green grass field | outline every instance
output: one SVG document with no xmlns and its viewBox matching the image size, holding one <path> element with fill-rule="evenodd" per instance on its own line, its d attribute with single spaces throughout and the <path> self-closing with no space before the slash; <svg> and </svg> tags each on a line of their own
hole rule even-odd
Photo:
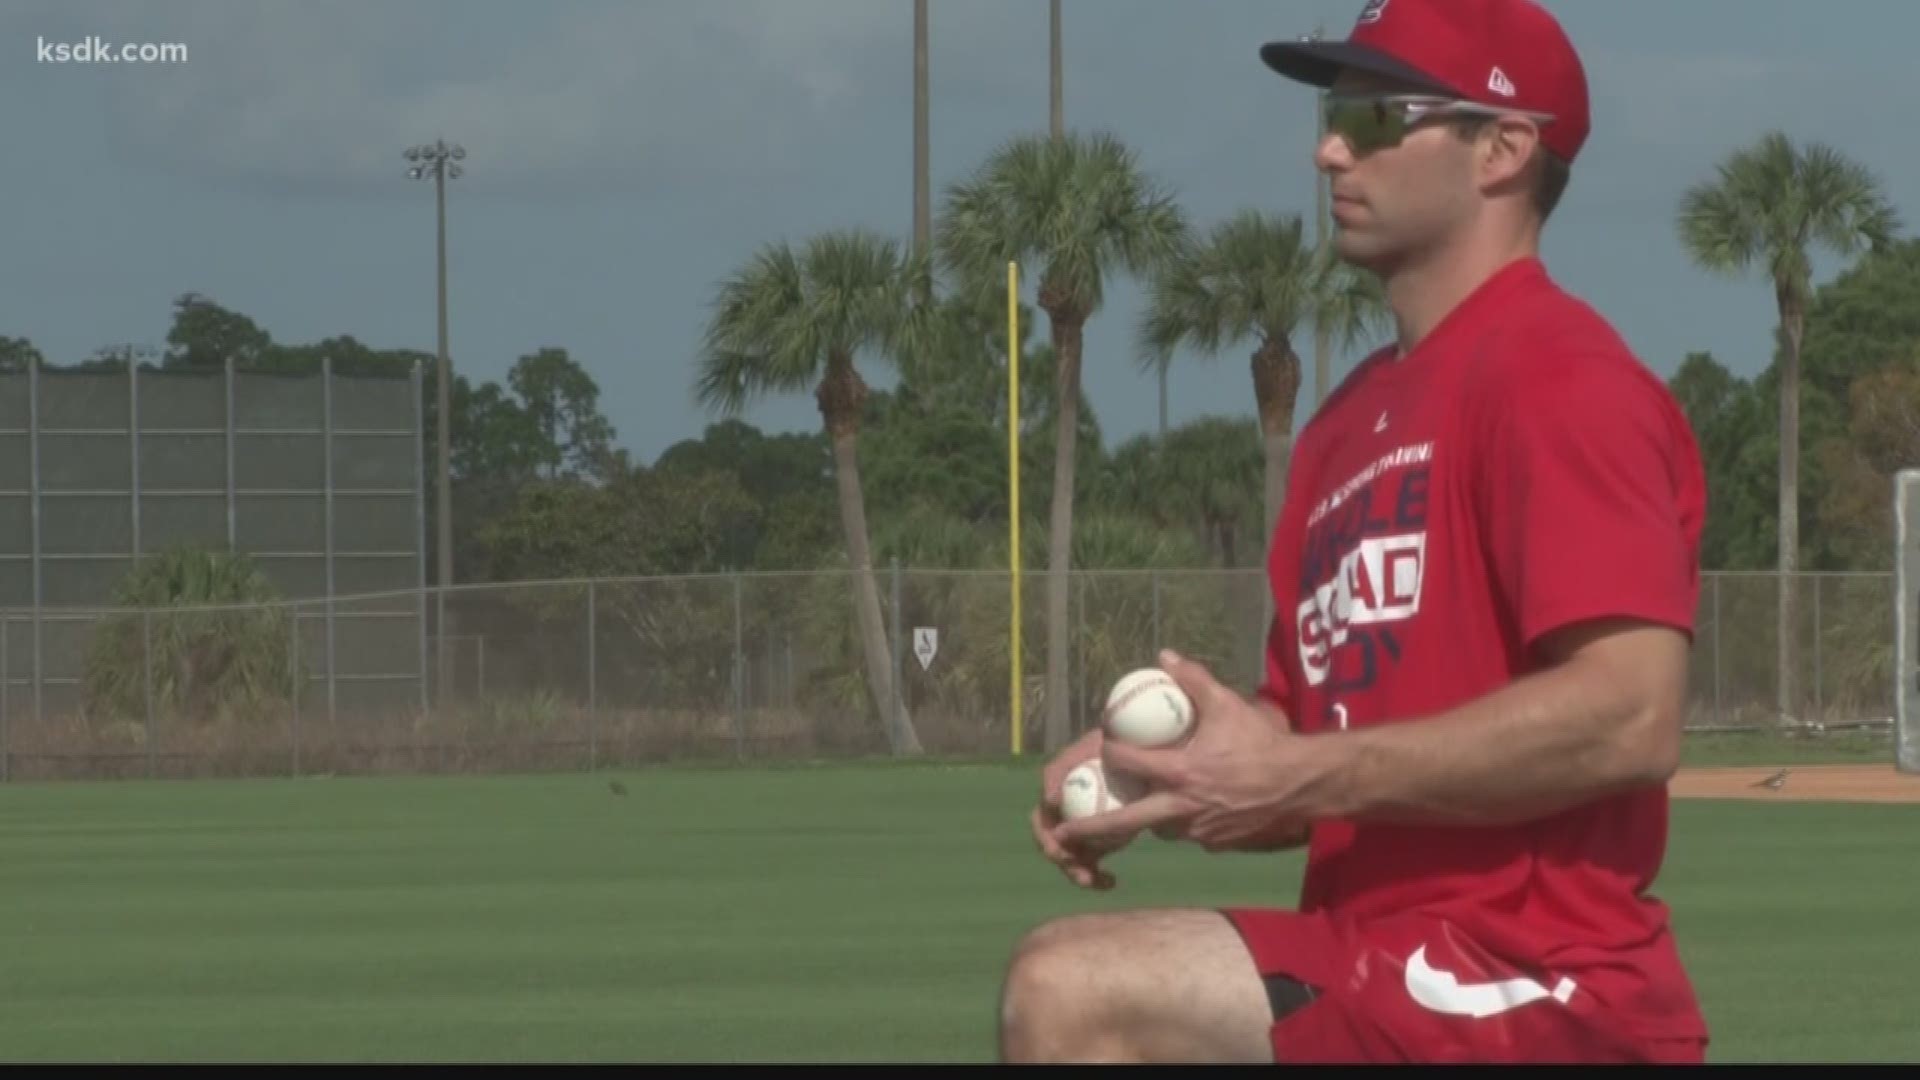
<svg viewBox="0 0 1920 1080">
<path fill-rule="evenodd" d="M 1032 923 L 1067 912 L 1137 905 L 1292 900 L 1298 857 L 1213 857 L 1148 840 L 1114 860 L 1121 888 L 1104 896 L 1077 892 L 1033 854 L 1022 821 L 1037 777 L 1034 764 L 665 769 L 618 774 L 629 794 L 612 794 L 608 775 L 0 786 L 0 1059 L 325 1060 L 990 1060 L 999 969 L 1013 940 Z M 1663 886 L 1716 1035 L 1713 1060 L 1920 1060 L 1911 989 L 1920 964 L 1920 807 L 1680 802 Z"/>
</svg>

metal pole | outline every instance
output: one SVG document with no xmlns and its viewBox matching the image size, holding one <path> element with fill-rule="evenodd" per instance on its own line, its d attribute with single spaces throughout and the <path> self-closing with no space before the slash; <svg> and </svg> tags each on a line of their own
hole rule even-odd
<svg viewBox="0 0 1920 1080">
<path fill-rule="evenodd" d="M 1713 642 L 1713 684 L 1715 725 L 1719 726 L 1724 723 L 1722 697 L 1721 640 L 1723 636 L 1723 624 L 1721 620 L 1721 575 L 1715 574 L 1713 578 L 1712 596 L 1714 629 Z"/>
<path fill-rule="evenodd" d="M 1168 388 L 1170 364 L 1163 361 L 1158 367 L 1158 434 L 1163 439 L 1167 436 L 1169 424 L 1169 399 Z"/>
<path fill-rule="evenodd" d="M 431 712 L 433 705 L 429 690 L 426 586 L 426 536 L 424 438 L 423 430 L 424 412 L 423 376 L 420 364 L 416 362 L 412 367 L 410 385 L 414 430 L 414 480 L 415 486 L 416 546 L 418 653 L 417 661 L 420 703 L 423 712 Z"/>
<path fill-rule="evenodd" d="M 897 555 L 890 558 L 891 614 L 893 676 L 893 692 L 890 704 L 892 715 L 883 718 L 887 731 L 897 734 L 898 719 L 902 713 L 905 700 L 903 656 L 905 645 L 902 636 L 903 627 L 901 577 L 900 565 Z"/>
<path fill-rule="evenodd" d="M 444 708 L 449 700 L 452 692 L 452 685 L 449 675 L 448 648 L 447 601 L 446 586 L 443 580 L 435 584 L 435 652 L 436 658 L 435 681 L 439 706 Z"/>
<path fill-rule="evenodd" d="M 1061 0 L 1051 0 L 1050 7 L 1050 134 L 1053 139 L 1058 140 L 1064 136 L 1062 18 Z"/>
<path fill-rule="evenodd" d="M 1163 646 L 1161 600 L 1161 576 L 1157 568 L 1152 571 L 1152 623 L 1153 647 L 1156 655 Z"/>
<path fill-rule="evenodd" d="M 230 551 L 237 551 L 236 459 L 236 441 L 237 421 L 236 412 L 235 365 L 231 356 L 224 360 L 224 377 L 226 402 L 225 435 L 226 456 L 225 469 L 226 519 L 226 537 Z"/>
<path fill-rule="evenodd" d="M 31 567 L 32 580 L 31 671 L 32 716 L 36 726 L 43 722 L 43 641 L 42 618 L 44 602 L 44 587 L 42 559 L 42 486 L 40 448 L 40 361 L 37 356 L 29 359 L 29 440 Z"/>
<path fill-rule="evenodd" d="M 1895 729 L 1893 733 L 1896 769 L 1905 775 L 1920 772 L 1920 699 L 1920 669 L 1916 668 L 1916 625 L 1915 596 L 1920 593 L 1920 531 L 1920 523 L 1914 520 L 1920 512 L 1920 469 L 1899 469 L 1894 476 L 1894 524 L 1895 546 L 1892 613 L 1895 623 L 1892 636 L 1895 688 L 1893 704 Z"/>
<path fill-rule="evenodd" d="M 595 582 L 589 580 L 587 595 L 587 670 L 588 692 L 588 728 L 590 771 L 597 771 L 597 591 Z"/>
<path fill-rule="evenodd" d="M 1076 573 L 1079 614 L 1078 631 L 1074 639 L 1079 643 L 1078 670 L 1078 699 L 1077 704 L 1084 728 L 1089 701 L 1087 693 L 1087 669 L 1089 665 L 1086 653 L 1087 632 L 1086 571 Z"/>
<path fill-rule="evenodd" d="M 1823 722 L 1823 712 L 1824 698 L 1822 684 L 1823 659 L 1822 654 L 1823 625 L 1822 614 L 1822 599 L 1824 576 L 1816 573 L 1813 579 L 1815 584 L 1813 612 L 1813 633 L 1815 722 Z"/>
<path fill-rule="evenodd" d="M 334 548 L 335 544 L 333 416 L 333 385 L 331 357 L 322 357 L 323 401 L 323 456 L 324 555 L 326 599 L 325 618 L 326 691 L 329 726 L 337 726 L 336 643 L 335 631 L 336 591 Z"/>
<path fill-rule="evenodd" d="M 744 759 L 744 722 L 742 692 L 743 581 L 740 574 L 733 574 L 734 612 L 733 692 L 734 726 L 737 758 Z"/>
<path fill-rule="evenodd" d="M 138 357 L 130 350 L 127 357 L 128 367 L 128 423 L 130 466 L 130 557 L 137 564 L 142 553 L 141 532 L 141 495 Z"/>
<path fill-rule="evenodd" d="M 928 254 L 931 247 L 931 216 L 929 130 L 929 23 L 928 0 L 914 0 L 914 70 L 913 74 L 914 120 L 913 166 L 914 170 L 914 249 L 917 254 Z"/>
<path fill-rule="evenodd" d="M 438 651 L 439 677 L 444 687 L 448 679 L 446 642 L 448 631 L 445 613 L 445 590 L 453 583 L 450 457 L 450 445 L 452 420 L 450 398 L 451 379 L 447 323 L 447 275 L 445 189 L 448 162 L 442 157 L 435 169 L 437 231 L 438 385 L 437 463 L 438 481 L 437 489 L 438 583 L 440 588 L 439 621 L 440 647 Z"/>
<path fill-rule="evenodd" d="M 151 609 L 142 609 L 142 635 L 143 653 L 142 657 L 144 710 L 145 721 L 144 740 L 147 752 L 147 778 L 152 779 L 155 774 L 155 710 L 152 661 Z"/>
<path fill-rule="evenodd" d="M 10 756 L 10 645 L 8 639 L 8 629 L 11 619 L 10 613 L 0 610 L 0 782 L 8 781 Z"/>
<path fill-rule="evenodd" d="M 289 664 L 291 698 L 290 704 L 291 718 L 292 770 L 296 777 L 301 775 L 302 718 L 300 705 L 304 681 L 301 672 L 300 625 L 300 610 L 297 603 L 289 603 L 288 608 L 290 615 Z"/>
<path fill-rule="evenodd" d="M 436 372 L 437 419 L 436 424 L 437 462 L 436 502 L 437 562 L 437 627 L 436 667 L 440 701 L 446 701 L 449 685 L 447 649 L 450 630 L 446 615 L 446 590 L 453 584 L 452 529 L 450 454 L 452 418 L 450 361 L 447 326 L 446 181 L 462 176 L 463 147 L 438 140 L 431 144 L 412 147 L 402 155 L 414 165 L 408 171 L 409 179 L 431 178 L 435 183 L 438 353 Z"/>
</svg>

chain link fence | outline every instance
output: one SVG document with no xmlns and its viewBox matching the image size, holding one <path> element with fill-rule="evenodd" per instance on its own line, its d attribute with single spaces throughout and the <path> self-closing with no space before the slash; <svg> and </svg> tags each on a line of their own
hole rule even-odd
<svg viewBox="0 0 1920 1080">
<path fill-rule="evenodd" d="M 260 607 L 122 611 L 80 608 L 0 611 L 0 775 L 17 780 L 118 776 L 163 777 L 583 769 L 663 761 L 840 758 L 887 753 L 888 741 L 869 692 L 849 573 L 819 572 L 523 583 L 398 592 Z M 924 750 L 937 755 L 998 755 L 1010 748 L 1010 580 L 1004 572 L 878 570 L 887 659 Z M 1209 663 L 1225 679 L 1251 689 L 1260 679 L 1268 594 L 1260 571 L 1076 571 L 1070 580 L 1068 714 L 1075 732 L 1094 722 L 1108 685 L 1167 643 Z M 1893 574 L 1798 574 L 1798 722 L 1882 726 L 1894 716 Z M 1763 729 L 1776 724 L 1776 576 L 1766 573 L 1717 573 L 1704 576 L 1691 673 L 1690 729 Z M 1021 692 L 1025 747 L 1040 750 L 1046 711 L 1045 571 L 1023 574 Z M 34 662 L 35 633 L 86 659 L 52 696 Z"/>
<path fill-rule="evenodd" d="M 421 682 L 419 643 L 426 620 L 416 597 L 343 598 L 425 586 L 424 370 L 416 364 L 406 374 L 339 374 L 325 357 L 316 370 L 296 373 L 242 369 L 230 360 L 215 370 L 162 370 L 134 362 L 117 371 L 48 369 L 36 362 L 23 371 L 0 372 L 0 613 L 8 612 L 0 694 L 35 718 L 100 714 L 100 681 L 131 685 L 140 658 L 132 622 L 88 606 L 108 604 L 139 560 L 176 546 L 243 553 L 289 603 L 284 620 L 301 628 L 296 659 L 331 676 L 320 688 L 338 708 L 389 698 L 392 682 Z"/>
</svg>

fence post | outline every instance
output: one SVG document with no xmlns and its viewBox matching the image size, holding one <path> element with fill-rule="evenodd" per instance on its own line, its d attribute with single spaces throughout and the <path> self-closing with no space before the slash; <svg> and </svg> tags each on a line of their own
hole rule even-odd
<svg viewBox="0 0 1920 1080">
<path fill-rule="evenodd" d="M 1153 648 L 1156 656 L 1163 645 L 1161 618 L 1161 578 L 1159 568 L 1154 568 L 1151 574 L 1152 608 L 1152 632 Z"/>
<path fill-rule="evenodd" d="M 1714 628 L 1713 645 L 1713 686 L 1715 726 L 1724 726 L 1722 698 L 1721 642 L 1723 635 L 1723 626 L 1721 614 L 1721 575 L 1716 573 L 1713 577 L 1712 599 Z"/>
<path fill-rule="evenodd" d="M 1894 473 L 1894 522 L 1895 542 L 1892 587 L 1894 697 L 1892 702 L 1894 725 L 1893 735 L 1896 769 L 1905 775 L 1920 772 L 1920 719 L 1915 707 L 1920 704 L 1920 687 L 1917 680 L 1914 595 L 1920 591 L 1920 530 L 1915 518 L 1920 516 L 1920 469 L 1906 468 Z"/>
<path fill-rule="evenodd" d="M 1814 714 L 1816 723 L 1824 723 L 1824 698 L 1822 686 L 1823 664 L 1822 654 L 1824 631 L 1822 612 L 1822 597 L 1825 575 L 1816 572 L 1813 576 L 1815 585 L 1813 610 L 1814 696 L 1815 709 Z"/>
<path fill-rule="evenodd" d="M 1084 731 L 1088 713 L 1089 700 L 1087 694 L 1087 670 L 1090 665 L 1086 649 L 1088 624 L 1086 596 L 1087 570 L 1072 571 L 1077 581 L 1076 586 L 1079 610 L 1078 627 L 1075 639 L 1079 644 L 1078 669 L 1078 697 L 1076 715 L 1082 720 L 1079 730 Z"/>
<path fill-rule="evenodd" d="M 733 671 L 732 685 L 736 758 L 744 760 L 745 755 L 743 681 L 743 577 L 737 570 L 732 576 L 733 583 L 734 615 Z"/>
<path fill-rule="evenodd" d="M 301 704 L 303 676 L 301 669 L 300 631 L 299 624 L 300 613 L 298 604 L 290 604 L 289 666 L 291 690 L 290 708 L 291 714 L 292 770 L 295 777 L 301 776 L 301 742 L 302 728 Z"/>
<path fill-rule="evenodd" d="M 331 357 L 322 356 L 323 399 L 324 519 L 323 525 L 326 600 L 325 615 L 326 693 L 328 724 L 337 731 L 337 710 L 335 611 L 336 582 L 335 578 L 334 461 L 333 383 Z"/>
<path fill-rule="evenodd" d="M 31 685 L 32 717 L 37 727 L 44 722 L 43 681 L 43 635 L 44 577 L 41 548 L 42 528 L 42 486 L 40 448 L 40 360 L 35 355 L 28 362 L 29 390 L 28 396 L 31 559 L 32 595 L 31 650 Z"/>
<path fill-rule="evenodd" d="M 138 563 L 142 553 L 141 514 L 141 476 L 138 356 L 130 349 L 127 355 L 128 375 L 128 422 L 130 478 L 130 554 L 134 563 Z"/>
<path fill-rule="evenodd" d="M 892 662 L 892 699 L 888 707 L 892 714 L 882 718 L 890 738 L 898 735 L 899 719 L 903 712 L 906 697 L 903 684 L 904 673 L 903 656 L 905 645 L 903 638 L 901 571 L 897 554 L 890 559 Z"/>
<path fill-rule="evenodd" d="M 597 597 L 596 582 L 589 580 L 587 588 L 587 654 L 589 771 L 597 771 Z"/>
<path fill-rule="evenodd" d="M 229 551 L 237 551 L 236 459 L 236 437 L 237 433 L 235 375 L 235 365 L 232 356 L 227 356 L 223 363 L 225 403 L 225 495 L 226 535 Z"/>
<path fill-rule="evenodd" d="M 417 587 L 415 599 L 417 635 L 417 690 L 421 712 L 425 716 L 436 712 L 435 703 L 430 696 L 427 658 L 429 650 L 426 595 L 424 585 Z"/>
<path fill-rule="evenodd" d="M 143 739 L 146 748 L 147 766 L 147 778 L 152 779 L 155 774 L 155 710 L 152 659 L 151 609 L 142 608 L 142 652 L 144 719 L 145 725 Z"/>
<path fill-rule="evenodd" d="M 9 777 L 10 749 L 10 679 L 8 628 L 11 618 L 10 613 L 0 610 L 0 782 L 6 782 Z"/>
<path fill-rule="evenodd" d="M 414 508 L 415 522 L 418 643 L 418 672 L 420 701 L 423 714 L 431 714 L 437 741 L 444 741 L 445 733 L 439 720 L 438 706 L 446 691 L 443 686 L 434 686 L 430 696 L 428 668 L 427 560 L 424 442 L 424 397 L 422 365 L 416 360 L 410 375 L 411 417 L 414 426 L 413 453 Z"/>
</svg>

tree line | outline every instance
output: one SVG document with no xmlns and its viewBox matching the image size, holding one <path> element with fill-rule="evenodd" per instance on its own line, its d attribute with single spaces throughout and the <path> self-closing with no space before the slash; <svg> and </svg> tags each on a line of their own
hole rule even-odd
<svg viewBox="0 0 1920 1080">
<path fill-rule="evenodd" d="M 561 347 L 520 356 L 501 385 L 457 376 L 451 393 L 456 575 L 461 582 L 743 570 L 844 570 L 868 701 L 896 752 L 914 753 L 918 740 L 894 686 L 875 567 L 990 568 L 1007 565 L 1007 423 L 1021 424 L 1023 564 L 1029 567 L 1258 567 L 1283 488 L 1301 373 L 1295 334 L 1325 334 L 1345 345 L 1381 344 L 1389 331 L 1378 284 L 1307 240 L 1301 217 L 1249 209 L 1202 228 L 1113 135 L 1067 133 L 1011 139 L 945 193 L 919 244 L 856 228 L 763 247 L 715 285 L 703 349 L 688 361 L 690 393 L 712 415 L 705 431 L 640 464 L 621 449 L 592 377 Z M 1887 569 L 1892 557 L 1891 474 L 1920 462 L 1920 241 L 1897 237 L 1898 221 L 1870 176 L 1832 151 L 1771 136 L 1734 156 L 1679 200 L 1675 238 L 1706 271 L 1756 273 L 1778 298 L 1777 355 L 1750 379 L 1705 352 L 1686 356 L 1670 381 L 1699 438 L 1709 475 L 1710 510 L 1702 562 L 1707 569 Z M 374 349 L 346 335 L 300 346 L 280 343 L 247 316 L 194 293 L 177 299 L 161 369 L 238 364 L 264 370 L 312 370 L 324 354 L 340 373 L 425 371 L 428 448 L 438 428 L 430 353 Z M 1086 399 L 1083 380 L 1127 365 L 1140 370 L 1228 351 L 1245 358 L 1248 410 L 1112 443 Z M 1084 330 L 1121 274 L 1148 286 L 1132 357 L 1085 357 Z M 1068 736 L 1066 576 L 1046 577 L 1046 743 Z M 1006 265 L 1018 262 L 1046 325 L 1038 341 L 1035 308 L 1020 302 L 1022 416 L 1007 416 Z M 822 415 L 818 431 L 768 434 L 738 419 L 740 410 L 764 395 L 811 393 Z M 1845 272 L 1816 288 L 1809 257 L 1822 246 L 1849 259 Z M 0 337 L 0 371 L 38 355 L 27 340 Z M 73 367 L 111 368 L 130 359 L 109 348 Z M 1780 634 L 1783 671 L 1792 671 L 1791 634 Z M 867 374 L 890 373 L 892 389 L 874 390 Z"/>
</svg>

